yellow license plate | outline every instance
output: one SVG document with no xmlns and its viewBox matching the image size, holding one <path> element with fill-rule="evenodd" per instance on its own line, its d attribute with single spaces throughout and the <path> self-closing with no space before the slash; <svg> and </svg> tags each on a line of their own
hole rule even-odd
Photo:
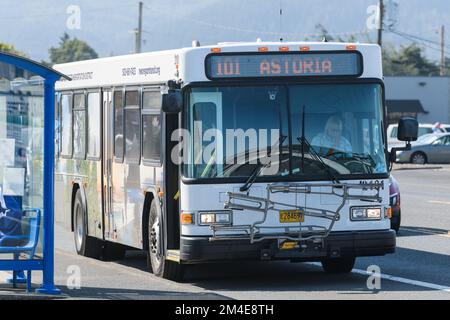
<svg viewBox="0 0 450 320">
<path fill-rule="evenodd" d="M 298 246 L 298 242 L 287 241 L 283 241 L 279 246 L 280 249 L 283 250 L 292 250 L 297 248 Z"/>
<path fill-rule="evenodd" d="M 285 211 L 280 211 L 280 223 L 302 223 L 306 220 L 305 219 L 304 211 L 300 210 L 289 210 Z"/>
</svg>

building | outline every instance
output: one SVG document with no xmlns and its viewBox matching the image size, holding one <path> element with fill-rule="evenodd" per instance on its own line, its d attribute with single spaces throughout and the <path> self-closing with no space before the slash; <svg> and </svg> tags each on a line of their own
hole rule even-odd
<svg viewBox="0 0 450 320">
<path fill-rule="evenodd" d="M 417 118 L 420 123 L 450 123 L 450 77 L 385 77 L 386 91 L 386 96 L 388 111 L 389 123 L 397 123 L 402 116 L 411 116 Z"/>
</svg>

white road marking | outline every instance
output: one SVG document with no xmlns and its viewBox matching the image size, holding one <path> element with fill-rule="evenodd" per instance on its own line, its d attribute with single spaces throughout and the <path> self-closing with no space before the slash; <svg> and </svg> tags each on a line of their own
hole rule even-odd
<svg viewBox="0 0 450 320">
<path fill-rule="evenodd" d="M 383 279 L 396 282 L 417 286 L 426 288 L 445 292 L 450 293 L 450 287 L 435 284 L 426 282 L 399 277 L 383 274 L 379 276 Z M 358 274 L 367 276 L 372 275 L 370 272 L 370 275 L 367 271 L 359 269 L 353 269 L 352 272 Z"/>
<path fill-rule="evenodd" d="M 448 293 L 450 293 L 450 287 L 440 285 L 421 281 L 415 280 L 383 274 L 380 275 L 381 279 L 402 283 L 415 286 L 424 287 L 424 288 L 436 290 Z M 365 276 L 370 276 L 374 274 L 369 273 L 365 270 L 359 269 L 353 269 L 352 272 L 353 273 Z M 319 263 L 309 263 L 309 264 L 317 266 L 321 266 L 321 264 Z"/>
<path fill-rule="evenodd" d="M 450 205 L 450 202 L 446 201 L 428 201 L 428 203 L 434 204 L 449 205 Z"/>
<path fill-rule="evenodd" d="M 402 227 L 401 230 L 403 230 L 414 233 L 419 233 L 429 235 L 434 235 L 447 238 L 450 238 L 450 231 L 447 231 L 447 233 L 443 232 L 426 230 L 427 229 L 419 229 L 421 228 L 414 229 L 406 228 Z"/>
</svg>

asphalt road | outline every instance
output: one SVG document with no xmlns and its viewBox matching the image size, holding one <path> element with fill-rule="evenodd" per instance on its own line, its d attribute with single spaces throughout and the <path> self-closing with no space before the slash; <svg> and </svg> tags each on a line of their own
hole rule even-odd
<svg viewBox="0 0 450 320">
<path fill-rule="evenodd" d="M 450 299 L 450 166 L 425 166 L 417 167 L 408 165 L 396 167 L 393 172 L 400 184 L 402 195 L 402 226 L 398 239 L 398 248 L 396 254 L 383 257 L 358 259 L 354 272 L 347 275 L 326 275 L 317 264 L 294 264 L 287 262 L 256 262 L 217 264 L 189 267 L 184 283 L 176 283 L 158 278 L 147 272 L 144 255 L 137 252 L 129 252 L 124 260 L 116 262 L 103 262 L 77 256 L 74 249 L 72 234 L 57 226 L 56 231 L 56 283 L 70 298 L 107 299 L 249 299 L 259 300 L 270 299 Z M 367 268 L 372 265 L 378 265 L 382 273 L 381 290 L 370 290 L 367 286 Z M 75 284 L 73 275 L 80 271 L 80 289 L 70 289 L 66 286 Z"/>
</svg>

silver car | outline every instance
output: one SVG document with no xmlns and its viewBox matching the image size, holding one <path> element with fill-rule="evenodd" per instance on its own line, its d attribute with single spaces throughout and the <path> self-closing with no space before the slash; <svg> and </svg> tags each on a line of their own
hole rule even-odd
<svg viewBox="0 0 450 320">
<path fill-rule="evenodd" d="M 437 163 L 450 163 L 450 133 L 440 133 L 438 134 L 431 134 L 420 137 L 418 141 L 412 143 L 412 149 L 409 151 L 403 151 L 397 152 L 397 163 L 412 163 L 416 164 Z"/>
</svg>

